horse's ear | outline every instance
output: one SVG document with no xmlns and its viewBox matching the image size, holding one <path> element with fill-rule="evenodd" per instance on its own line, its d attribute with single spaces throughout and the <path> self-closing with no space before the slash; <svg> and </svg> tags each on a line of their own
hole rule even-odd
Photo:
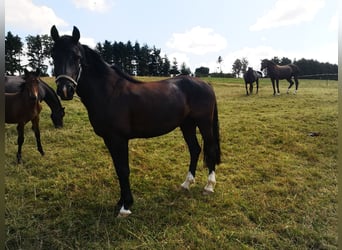
<svg viewBox="0 0 342 250">
<path fill-rule="evenodd" d="M 59 34 L 57 29 L 55 25 L 53 25 L 50 31 L 51 36 L 54 41 L 58 40 L 59 38 Z"/>
<path fill-rule="evenodd" d="M 29 74 L 29 72 L 25 67 L 24 72 L 24 74 L 25 76 Z"/>
<path fill-rule="evenodd" d="M 78 43 L 78 42 L 80 38 L 80 33 L 77 27 L 75 25 L 73 28 L 72 37 L 74 42 L 77 43 Z"/>
</svg>

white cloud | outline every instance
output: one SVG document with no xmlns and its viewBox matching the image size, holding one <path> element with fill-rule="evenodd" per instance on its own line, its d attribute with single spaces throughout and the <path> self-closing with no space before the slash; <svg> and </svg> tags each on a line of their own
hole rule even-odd
<svg viewBox="0 0 342 250">
<path fill-rule="evenodd" d="M 105 12 L 112 8 L 113 4 L 114 6 L 114 1 L 112 0 L 73 0 L 74 5 L 78 8 L 82 8 L 87 9 L 91 11 L 98 12 Z"/>
<path fill-rule="evenodd" d="M 258 31 L 271 28 L 296 24 L 313 20 L 313 19 L 320 9 L 324 7 L 325 3 L 325 0 L 278 0 L 272 9 L 270 9 L 268 13 L 257 20 L 250 28 L 251 31 Z"/>
<path fill-rule="evenodd" d="M 66 26 L 67 24 L 65 21 L 58 17 L 52 9 L 46 6 L 42 5 L 36 5 L 30 0 L 5 0 L 5 21 L 6 25 L 11 25 L 24 30 L 28 32 L 34 32 L 48 34 L 52 25 L 62 26 Z"/>
<path fill-rule="evenodd" d="M 171 39 L 166 43 L 167 47 L 183 52 L 192 53 L 198 55 L 202 55 L 206 54 L 210 52 L 217 52 L 223 49 L 228 45 L 225 38 L 219 34 L 215 33 L 211 28 L 205 28 L 197 26 L 188 31 L 184 33 L 174 33 Z"/>
<path fill-rule="evenodd" d="M 337 13 L 333 16 L 332 17 L 329 24 L 329 30 L 335 32 L 338 30 L 338 15 Z"/>
<path fill-rule="evenodd" d="M 181 64 L 184 63 L 189 67 L 191 66 L 189 62 L 189 57 L 184 53 L 174 52 L 176 53 L 171 53 L 168 55 L 168 59 L 170 60 L 171 65 L 173 65 L 173 61 L 175 57 L 176 59 L 176 60 L 178 64 L 178 68 L 180 68 Z"/>
</svg>

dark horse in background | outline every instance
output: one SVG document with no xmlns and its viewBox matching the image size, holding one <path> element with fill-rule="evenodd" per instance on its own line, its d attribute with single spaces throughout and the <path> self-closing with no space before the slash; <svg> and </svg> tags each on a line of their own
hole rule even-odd
<svg viewBox="0 0 342 250">
<path fill-rule="evenodd" d="M 72 36 L 60 36 L 54 25 L 51 29 L 51 36 L 54 42 L 51 53 L 54 63 L 54 72 L 56 77 L 57 93 L 63 100 L 72 100 L 75 90 L 87 109 L 90 122 L 96 134 L 102 138 L 111 155 L 119 181 L 121 192 L 121 196 L 117 204 L 119 209 L 119 216 L 126 216 L 131 214 L 130 208 L 133 203 L 133 197 L 131 193 L 129 177 L 130 173 L 128 149 L 128 140 L 135 138 L 148 138 L 162 135 L 180 127 L 190 152 L 190 164 L 188 173 L 182 187 L 187 189 L 194 180 L 198 160 L 201 149 L 196 136 L 196 127 L 198 127 L 203 138 L 204 144 L 204 160 L 209 170 L 208 182 L 205 187 L 205 192 L 212 193 L 216 182 L 215 173 L 215 166 L 220 163 L 220 152 L 218 116 L 215 93 L 210 85 L 198 79 L 187 76 L 180 76 L 165 80 L 150 82 L 141 82 L 124 73 L 114 66 L 109 65 L 93 50 L 86 46 L 79 43 L 80 33 L 76 27 L 73 28 Z"/>
<path fill-rule="evenodd" d="M 261 70 L 267 69 L 267 74 L 271 79 L 274 92 L 274 95 L 278 95 L 280 94 L 279 87 L 279 80 L 285 79 L 289 82 L 289 86 L 287 91 L 287 95 L 288 94 L 291 87 L 292 87 L 295 81 L 295 89 L 294 94 L 296 94 L 298 89 L 299 82 L 298 81 L 298 75 L 300 71 L 298 67 L 294 64 L 282 65 L 284 66 L 277 65 L 272 61 L 265 59 L 261 61 Z M 293 76 L 294 80 L 293 82 L 292 78 Z"/>
<path fill-rule="evenodd" d="M 12 124 L 17 124 L 18 140 L 17 162 L 21 164 L 21 157 L 22 145 L 24 141 L 24 127 L 27 122 L 32 121 L 32 128 L 35 134 L 38 151 L 44 156 L 44 152 L 41 143 L 40 137 L 39 122 L 39 115 L 42 108 L 40 104 L 39 87 L 39 69 L 35 72 L 29 72 L 25 70 L 24 82 L 20 86 L 20 91 L 16 93 L 5 93 L 5 122 Z"/>
<path fill-rule="evenodd" d="M 259 78 L 262 77 L 262 73 L 258 71 L 253 70 L 253 68 L 252 67 L 248 67 L 248 70 L 244 73 L 243 78 L 244 78 L 246 91 L 246 95 L 252 94 L 253 90 L 253 83 L 256 82 L 256 94 L 258 93 L 259 83 Z M 250 85 L 249 92 L 248 91 L 248 84 Z"/>
<path fill-rule="evenodd" d="M 59 128 L 63 127 L 63 118 L 65 114 L 64 109 L 64 107 L 62 107 L 61 103 L 56 93 L 53 88 L 52 88 L 45 82 L 39 78 L 39 95 L 41 99 L 45 101 L 50 108 L 52 112 L 50 116 L 54 125 L 55 128 Z M 5 93 L 14 93 L 20 91 L 21 85 L 26 81 L 20 76 L 5 76 Z"/>
</svg>

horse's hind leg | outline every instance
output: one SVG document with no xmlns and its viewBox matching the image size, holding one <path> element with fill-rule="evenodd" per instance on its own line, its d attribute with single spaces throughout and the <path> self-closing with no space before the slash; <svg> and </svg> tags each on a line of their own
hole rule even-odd
<svg viewBox="0 0 342 250">
<path fill-rule="evenodd" d="M 199 126 L 200 131 L 202 135 L 204 143 L 204 160 L 206 165 L 207 165 L 209 172 L 208 181 L 205 187 L 204 188 L 205 194 L 209 194 L 214 192 L 214 188 L 216 183 L 215 170 L 215 166 L 217 161 L 216 150 L 216 146 L 214 138 L 212 125 L 210 121 L 205 123 L 201 123 Z"/>
<path fill-rule="evenodd" d="M 35 116 L 37 117 L 33 118 L 31 122 L 32 122 L 32 129 L 34 132 L 36 140 L 37 148 L 39 152 L 40 152 L 42 156 L 43 155 L 45 154 L 42 147 L 41 142 L 40 136 L 39 123 L 39 116 Z"/>
<path fill-rule="evenodd" d="M 294 94 L 296 94 L 298 89 L 299 84 L 298 79 L 295 75 L 294 79 L 295 81 L 295 86 L 296 88 L 294 92 Z"/>
<path fill-rule="evenodd" d="M 257 78 L 256 83 L 256 94 L 258 94 L 259 84 L 259 80 Z"/>
<path fill-rule="evenodd" d="M 24 142 L 24 123 L 19 123 L 17 126 L 17 131 L 18 135 L 17 142 L 18 146 L 17 157 L 17 163 L 21 163 L 22 161 L 21 155 L 23 142 Z"/>
<path fill-rule="evenodd" d="M 190 186 L 190 184 L 194 183 L 195 179 L 196 170 L 199 156 L 201 151 L 201 148 L 198 142 L 196 135 L 196 125 L 193 120 L 187 119 L 180 127 L 184 138 L 188 146 L 188 147 L 190 154 L 190 160 L 189 171 L 185 180 L 181 185 L 182 188 L 189 190 Z"/>
<path fill-rule="evenodd" d="M 287 94 L 289 94 L 290 89 L 293 85 L 294 83 L 291 78 L 288 78 L 287 81 L 289 82 L 289 86 L 287 90 Z"/>
</svg>

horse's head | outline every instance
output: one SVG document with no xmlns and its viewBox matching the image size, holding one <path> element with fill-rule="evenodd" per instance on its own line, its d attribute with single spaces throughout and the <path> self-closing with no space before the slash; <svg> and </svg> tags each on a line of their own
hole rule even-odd
<svg viewBox="0 0 342 250">
<path fill-rule="evenodd" d="M 65 115 L 65 110 L 64 112 L 65 108 L 63 107 L 58 110 L 51 113 L 51 116 L 50 116 L 53 122 L 55 128 L 62 128 L 63 126 L 63 118 Z"/>
<path fill-rule="evenodd" d="M 39 79 L 40 71 L 38 68 L 34 73 L 33 71 L 31 72 L 25 69 L 24 72 L 25 73 L 24 78 L 25 81 L 23 87 L 28 94 L 28 98 L 33 101 L 38 101 L 39 99 Z"/>
<path fill-rule="evenodd" d="M 58 32 L 55 26 L 52 26 L 51 31 L 51 36 L 54 42 L 51 53 L 53 59 L 54 67 L 54 74 L 56 77 L 57 90 L 57 94 L 64 100 L 71 100 L 75 92 L 82 70 L 82 62 L 84 58 L 83 46 L 79 42 L 80 36 L 80 32 L 74 25 L 72 36 L 65 35 L 60 37 Z"/>
<path fill-rule="evenodd" d="M 268 62 L 270 62 L 266 59 L 263 59 L 261 62 L 261 69 L 260 70 L 262 71 L 268 67 Z"/>
</svg>

